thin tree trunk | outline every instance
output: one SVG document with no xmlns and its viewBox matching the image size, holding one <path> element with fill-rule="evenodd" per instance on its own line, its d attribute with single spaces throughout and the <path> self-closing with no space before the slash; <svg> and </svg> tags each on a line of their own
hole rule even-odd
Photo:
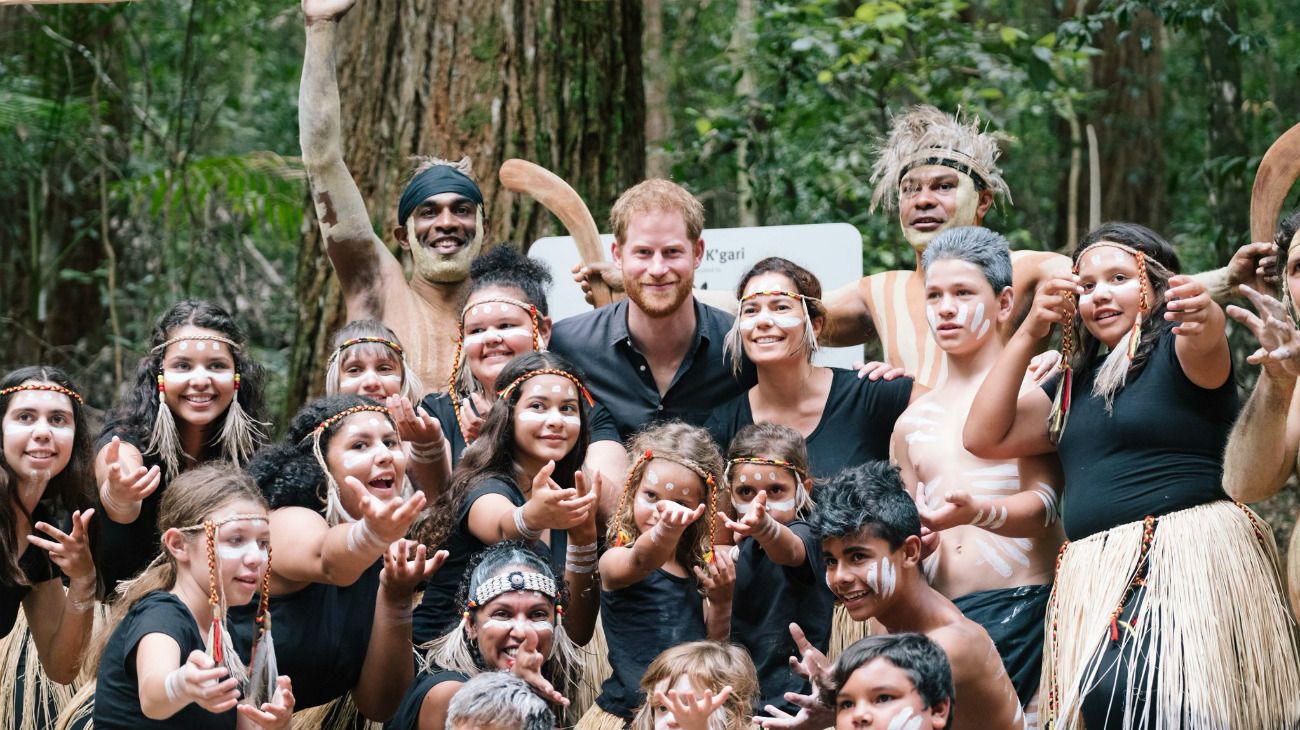
<svg viewBox="0 0 1300 730">
<path fill-rule="evenodd" d="M 1241 110 L 1241 94 L 1242 74 L 1240 58 L 1236 49 L 1230 47 L 1228 36 L 1238 29 L 1238 4 L 1236 0 L 1224 0 L 1219 13 L 1228 27 L 1201 27 L 1202 60 L 1207 77 L 1207 159 L 1230 160 L 1236 163 L 1207 166 L 1208 178 L 1207 203 L 1213 213 L 1211 219 L 1219 223 L 1219 234 L 1213 244 L 1217 262 L 1226 263 L 1236 245 L 1245 242 L 1242 234 L 1249 229 L 1249 176 L 1246 167 L 1249 150 L 1242 127 Z"/>
<path fill-rule="evenodd" d="M 386 241 L 396 222 L 396 202 L 412 170 L 411 154 L 455 159 L 469 154 L 487 202 L 487 240 L 526 247 L 536 238 L 557 231 L 557 224 L 541 206 L 502 190 L 495 174 L 502 160 L 523 157 L 557 172 L 581 193 L 598 221 L 604 221 L 609 207 L 622 190 L 645 177 L 645 105 L 642 65 L 642 9 L 640 0 L 507 0 L 497 3 L 420 0 L 370 0 L 355 7 L 342 23 L 338 61 L 345 159 L 360 188 L 377 229 Z M 300 252 L 296 295 L 302 319 L 291 357 L 287 409 L 291 410 L 321 390 L 327 341 L 343 317 L 337 286 L 325 257 L 313 213 L 308 213 L 308 227 Z"/>
<path fill-rule="evenodd" d="M 669 106 L 670 73 L 664 58 L 663 0 L 643 0 L 645 77 L 646 120 L 645 124 L 647 152 L 646 177 L 668 178 L 671 171 L 671 162 L 665 148 L 671 135 L 672 123 Z"/>
</svg>

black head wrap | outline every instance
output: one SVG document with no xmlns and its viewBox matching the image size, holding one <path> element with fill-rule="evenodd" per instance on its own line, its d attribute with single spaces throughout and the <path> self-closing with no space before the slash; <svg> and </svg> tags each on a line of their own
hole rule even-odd
<svg viewBox="0 0 1300 730">
<path fill-rule="evenodd" d="M 479 206 L 483 206 L 483 196 L 477 184 L 465 174 L 448 165 L 437 164 L 415 175 L 406 187 L 399 201 L 398 220 L 401 225 L 405 225 L 407 220 L 419 204 L 431 196 L 443 193 L 456 193 L 472 201 Z"/>
</svg>

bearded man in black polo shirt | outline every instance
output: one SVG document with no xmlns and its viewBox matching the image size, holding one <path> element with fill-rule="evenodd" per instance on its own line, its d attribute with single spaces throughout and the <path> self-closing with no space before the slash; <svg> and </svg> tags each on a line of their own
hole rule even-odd
<svg viewBox="0 0 1300 730">
<path fill-rule="evenodd" d="M 668 180 L 650 179 L 624 191 L 610 212 L 615 239 L 611 247 L 614 265 L 621 273 L 628 298 L 615 304 L 555 323 L 549 348 L 573 360 L 584 372 L 587 384 L 598 401 L 611 411 L 623 439 L 650 423 L 673 418 L 702 426 L 713 406 L 733 398 L 753 384 L 752 372 L 747 369 L 737 378 L 723 352 L 723 342 L 734 318 L 729 314 L 699 302 L 692 293 L 695 271 L 704 258 L 703 207 L 688 191 Z"/>
</svg>

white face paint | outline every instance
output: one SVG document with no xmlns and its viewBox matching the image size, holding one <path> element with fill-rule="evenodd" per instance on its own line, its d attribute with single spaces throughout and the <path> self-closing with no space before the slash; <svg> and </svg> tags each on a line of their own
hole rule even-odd
<svg viewBox="0 0 1300 730">
<path fill-rule="evenodd" d="M 269 558 L 269 552 L 265 547 L 253 541 L 246 541 L 237 546 L 220 543 L 216 546 L 216 551 L 219 557 L 224 560 L 236 560 L 242 563 L 252 561 L 264 564 Z"/>
<path fill-rule="evenodd" d="M 937 330 L 938 317 L 935 306 L 927 303 L 926 308 L 926 318 L 929 326 L 932 332 Z"/>
<path fill-rule="evenodd" d="M 803 326 L 804 321 L 802 316 L 796 315 L 774 315 L 767 312 L 763 312 L 756 315 L 742 316 L 738 324 L 739 330 L 747 332 L 753 330 L 758 324 L 763 323 L 783 329 L 795 329 Z"/>
<path fill-rule="evenodd" d="M 654 485 L 658 485 L 660 480 L 657 473 L 652 469 L 648 469 L 646 474 L 646 478 L 650 484 Z"/>
<path fill-rule="evenodd" d="M 550 420 L 555 411 L 554 409 L 542 412 L 527 410 L 517 413 L 516 418 L 521 421 L 532 423 L 544 423 Z M 560 414 L 560 420 L 567 425 L 575 426 L 579 426 L 581 422 L 579 415 Z"/>
<path fill-rule="evenodd" d="M 892 596 L 896 586 L 896 568 L 887 556 L 883 556 L 878 562 L 869 564 L 866 579 L 868 587 L 874 592 L 885 598 Z"/>
<path fill-rule="evenodd" d="M 919 730 L 923 719 L 920 715 L 915 715 L 912 707 L 903 707 L 901 711 L 892 718 L 888 726 L 887 730 Z"/>
<path fill-rule="evenodd" d="M 512 632 L 517 629 L 523 631 L 530 628 L 537 633 L 550 633 L 554 631 L 554 625 L 547 621 L 528 621 L 521 617 L 509 619 L 490 618 L 483 621 L 483 629 L 495 629 Z"/>
<path fill-rule="evenodd" d="M 767 508 L 769 512 L 774 511 L 781 512 L 792 511 L 796 508 L 797 500 L 793 498 L 787 500 L 771 501 L 767 501 Z M 748 515 L 753 511 L 754 507 L 752 502 L 735 502 L 734 505 L 739 515 Z"/>
<path fill-rule="evenodd" d="M 519 327 L 507 327 L 509 328 L 492 329 L 465 335 L 464 339 L 465 345 L 479 345 L 498 342 L 508 338 L 519 337 L 531 340 L 532 334 L 531 330 Z"/>
<path fill-rule="evenodd" d="M 977 339 L 981 338 L 987 333 L 989 326 L 989 320 L 985 319 L 984 315 L 985 311 L 985 306 L 983 302 L 977 302 L 970 323 L 969 330 L 975 335 Z"/>
</svg>

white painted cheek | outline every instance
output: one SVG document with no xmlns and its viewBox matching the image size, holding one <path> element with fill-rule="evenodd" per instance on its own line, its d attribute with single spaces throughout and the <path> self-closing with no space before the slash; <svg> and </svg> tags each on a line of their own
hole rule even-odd
<svg viewBox="0 0 1300 730">
<path fill-rule="evenodd" d="M 770 511 L 778 511 L 782 512 L 794 510 L 796 505 L 796 499 L 788 499 L 790 500 L 774 501 L 769 501 L 766 508 Z"/>
<path fill-rule="evenodd" d="M 164 385 L 168 388 L 182 388 L 187 387 L 193 376 L 193 372 L 181 372 L 164 370 Z"/>
<path fill-rule="evenodd" d="M 377 374 L 377 377 L 384 382 L 395 383 L 400 383 L 404 376 L 400 373 L 391 372 L 393 373 L 383 373 Z"/>
<path fill-rule="evenodd" d="M 362 452 L 358 452 L 350 450 L 343 455 L 341 462 L 344 468 L 350 471 L 363 463 L 369 454 L 368 451 Z"/>
<path fill-rule="evenodd" d="M 801 316 L 793 315 L 783 315 L 779 316 L 774 316 L 769 319 L 779 327 L 785 329 L 792 329 L 803 325 L 804 320 Z"/>
<path fill-rule="evenodd" d="M 735 502 L 734 506 L 738 514 L 742 516 L 750 514 L 754 508 L 752 503 L 746 502 Z"/>
<path fill-rule="evenodd" d="M 977 302 L 971 319 L 969 328 L 972 333 L 979 333 L 981 326 L 987 322 L 984 318 L 985 306 L 983 302 Z"/>
<path fill-rule="evenodd" d="M 868 587 L 872 592 L 880 594 L 879 569 L 879 564 L 874 562 L 868 565 L 866 581 Z"/>
<path fill-rule="evenodd" d="M 14 422 L 4 424 L 3 433 L 6 439 L 27 439 L 35 429 L 33 425 L 21 424 Z"/>
<path fill-rule="evenodd" d="M 932 332 L 937 330 L 937 325 L 938 317 L 934 306 L 927 304 L 926 307 L 926 318 Z"/>
<path fill-rule="evenodd" d="M 238 561 L 243 563 L 251 559 L 260 562 L 265 562 L 268 558 L 268 551 L 256 543 L 252 542 L 247 542 L 239 546 L 234 546 L 223 544 L 219 544 L 216 549 L 218 556 L 224 560 Z"/>
<path fill-rule="evenodd" d="M 896 715 L 891 720 L 888 726 L 887 730 L 919 730 L 923 719 L 920 715 L 915 715 L 911 707 L 905 707 Z"/>
<path fill-rule="evenodd" d="M 527 624 L 538 634 L 545 633 L 553 633 L 554 629 L 554 625 L 546 621 L 532 621 Z"/>
<path fill-rule="evenodd" d="M 642 494 L 638 494 L 635 499 L 636 504 L 647 509 L 654 509 L 656 504 Z"/>
<path fill-rule="evenodd" d="M 477 332 L 464 336 L 464 343 L 467 345 L 480 346 L 489 339 L 490 336 L 493 340 L 496 337 L 487 332 Z"/>
<path fill-rule="evenodd" d="M 520 412 L 516 415 L 516 419 L 522 422 L 531 423 L 543 423 L 547 421 L 549 417 L 549 412 L 540 412 L 528 410 Z"/>
<path fill-rule="evenodd" d="M 512 631 L 520 624 L 525 622 L 512 620 L 490 618 L 483 622 L 483 628 L 488 629 L 494 629 L 508 631 Z"/>
<path fill-rule="evenodd" d="M 234 378 L 234 372 L 222 371 L 224 372 L 209 372 L 208 374 L 210 378 L 214 383 L 225 384 L 233 384 Z"/>
<path fill-rule="evenodd" d="M 564 423 L 569 426 L 573 426 L 577 427 L 581 425 L 581 420 L 579 416 L 573 415 L 562 415 L 561 418 Z"/>
<path fill-rule="evenodd" d="M 895 590 L 897 573 L 896 572 L 896 567 L 886 555 L 880 562 L 880 585 L 881 595 L 885 597 L 892 596 Z"/>
<path fill-rule="evenodd" d="M 757 324 L 757 320 L 754 318 L 741 318 L 738 323 L 738 329 L 743 332 L 748 332 L 753 330 Z"/>
</svg>

